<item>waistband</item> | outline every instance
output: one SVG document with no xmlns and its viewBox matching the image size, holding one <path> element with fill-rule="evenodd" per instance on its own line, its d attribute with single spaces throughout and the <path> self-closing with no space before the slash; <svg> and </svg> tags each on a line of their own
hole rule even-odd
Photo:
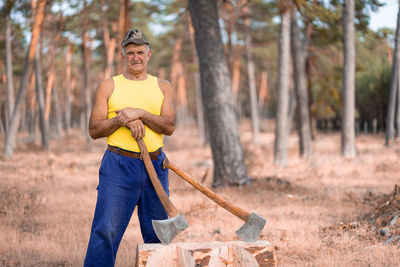
<svg viewBox="0 0 400 267">
<path fill-rule="evenodd" d="M 125 150 L 115 146 L 108 145 L 107 148 L 107 150 L 120 155 L 132 158 L 137 158 L 141 159 L 141 154 L 138 152 L 136 152 Z M 162 151 L 162 148 L 160 148 L 153 152 L 149 152 L 150 158 L 153 160 L 157 160 Z"/>
</svg>

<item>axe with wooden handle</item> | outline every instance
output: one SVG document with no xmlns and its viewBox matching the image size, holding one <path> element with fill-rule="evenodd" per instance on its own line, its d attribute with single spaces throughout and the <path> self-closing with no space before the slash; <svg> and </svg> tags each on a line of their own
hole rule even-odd
<svg viewBox="0 0 400 267">
<path fill-rule="evenodd" d="M 198 182 L 187 173 L 179 169 L 176 165 L 171 163 L 166 157 L 163 162 L 163 169 L 168 168 L 173 171 L 197 189 L 219 205 L 233 214 L 238 217 L 245 222 L 236 232 L 240 239 L 247 242 L 252 242 L 257 241 L 258 237 L 260 234 L 266 223 L 266 220 L 253 212 L 251 213 L 247 211 L 240 208 L 226 200 L 221 197 L 214 192 Z"/>
<path fill-rule="evenodd" d="M 152 220 L 153 228 L 157 236 L 163 244 L 169 244 L 178 234 L 189 226 L 187 222 L 184 217 L 180 214 L 178 212 L 172 203 L 169 199 L 165 191 L 160 182 L 156 172 L 152 163 L 146 146 L 143 140 L 136 140 L 139 146 L 141 155 L 153 186 L 159 198 L 169 217 L 169 219 L 163 220 Z"/>
</svg>

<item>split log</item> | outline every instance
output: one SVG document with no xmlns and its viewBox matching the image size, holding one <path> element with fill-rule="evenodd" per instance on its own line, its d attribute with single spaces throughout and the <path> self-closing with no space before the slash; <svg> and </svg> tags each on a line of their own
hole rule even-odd
<svg viewBox="0 0 400 267">
<path fill-rule="evenodd" d="M 275 253 L 272 244 L 267 241 L 262 240 L 255 242 L 244 242 L 240 241 L 222 242 L 215 241 L 211 242 L 172 243 L 168 245 L 158 244 L 138 244 L 137 248 L 136 267 L 156 267 L 160 266 L 167 267 L 198 267 L 202 266 L 215 267 L 225 266 L 234 267 L 276 266 L 277 264 Z"/>
</svg>

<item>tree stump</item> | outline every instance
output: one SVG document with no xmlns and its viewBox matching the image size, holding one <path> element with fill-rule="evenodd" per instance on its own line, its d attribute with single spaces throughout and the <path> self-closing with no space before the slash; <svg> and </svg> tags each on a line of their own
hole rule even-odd
<svg viewBox="0 0 400 267">
<path fill-rule="evenodd" d="M 168 245 L 158 244 L 138 244 L 137 248 L 136 267 L 142 267 L 201 267 L 205 266 L 214 267 L 223 267 L 227 266 L 231 267 L 276 266 L 277 263 L 273 245 L 267 241 L 261 240 L 256 242 L 244 242 L 240 241 L 220 242 L 215 241 L 211 242 L 172 243 Z"/>
</svg>

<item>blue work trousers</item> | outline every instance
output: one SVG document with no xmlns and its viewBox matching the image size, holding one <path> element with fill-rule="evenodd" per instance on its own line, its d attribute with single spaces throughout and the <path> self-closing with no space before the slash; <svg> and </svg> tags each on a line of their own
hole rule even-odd
<svg viewBox="0 0 400 267">
<path fill-rule="evenodd" d="M 160 220 L 167 219 L 168 216 L 157 195 L 152 184 L 145 168 L 144 163 L 141 159 L 126 157 L 107 150 L 104 154 L 99 172 L 99 180 L 97 201 L 91 231 L 84 267 L 114 266 L 117 252 L 120 242 L 136 206 L 138 206 L 138 214 L 142 236 L 145 243 L 160 243 L 152 227 L 152 220 Z M 159 155 L 157 160 L 151 160 L 164 189 L 169 195 L 168 186 L 168 170 L 162 170 L 162 163 L 166 156 L 163 152 Z"/>
</svg>

